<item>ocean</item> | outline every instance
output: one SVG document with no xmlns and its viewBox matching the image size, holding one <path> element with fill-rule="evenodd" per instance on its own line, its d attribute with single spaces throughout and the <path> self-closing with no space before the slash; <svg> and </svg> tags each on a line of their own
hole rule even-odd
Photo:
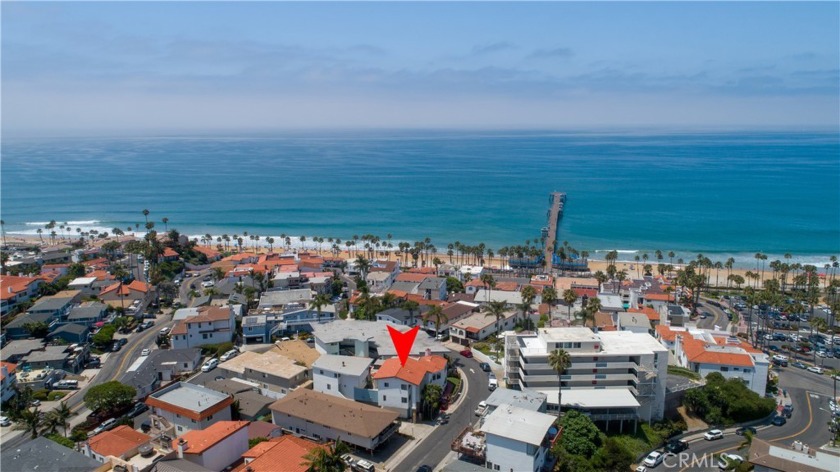
<svg viewBox="0 0 840 472">
<path fill-rule="evenodd" d="M 144 224 L 143 208 L 162 230 L 161 217 L 169 218 L 169 227 L 191 235 L 249 234 L 336 237 L 346 240 L 356 234 L 393 235 L 393 242 L 428 239 L 445 252 L 447 243 L 485 244 L 492 249 L 536 239 L 545 223 L 550 191 L 568 193 L 557 239 L 596 256 L 616 248 L 627 261 L 637 254 L 672 251 L 688 259 L 699 252 L 721 262 L 731 256 L 747 266 L 757 251 L 770 255 L 770 261 L 790 252 L 796 260 L 821 265 L 840 252 L 840 138 L 837 133 L 791 132 L 671 133 L 516 131 L 367 131 L 359 132 L 306 132 L 228 136 L 200 136 L 97 138 L 3 139 L 0 206 L 7 233 L 33 233 L 51 219 L 86 229 L 109 230 Z"/>
</svg>

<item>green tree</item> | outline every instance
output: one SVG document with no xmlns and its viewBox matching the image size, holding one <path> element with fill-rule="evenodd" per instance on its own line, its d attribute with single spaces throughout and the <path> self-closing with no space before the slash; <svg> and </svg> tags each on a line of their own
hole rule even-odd
<svg viewBox="0 0 840 472">
<path fill-rule="evenodd" d="M 54 408 L 50 413 L 56 420 L 59 426 L 63 428 L 65 438 L 67 435 L 67 428 L 69 425 L 68 420 L 75 414 L 68 406 L 65 401 L 61 401 L 59 405 Z"/>
<path fill-rule="evenodd" d="M 104 347 L 110 344 L 113 340 L 114 335 L 116 331 L 116 327 L 112 323 L 101 328 L 97 333 L 93 335 L 91 339 L 94 344 L 100 347 Z"/>
<path fill-rule="evenodd" d="M 359 254 L 355 261 L 356 267 L 359 271 L 363 280 L 366 279 L 367 274 L 371 267 L 371 261 Z"/>
<path fill-rule="evenodd" d="M 23 430 L 25 434 L 30 433 L 32 439 L 37 437 L 42 426 L 42 418 L 40 409 L 36 408 L 32 410 L 25 409 L 20 412 L 18 423 L 15 425 L 15 429 Z"/>
<path fill-rule="evenodd" d="M 570 453 L 587 457 L 592 457 L 600 445 L 600 432 L 597 427 L 590 418 L 575 410 L 571 410 L 562 418 L 563 434 L 561 438 L 561 443 L 564 449 Z"/>
<path fill-rule="evenodd" d="M 339 439 L 333 443 L 326 447 L 317 447 L 304 456 L 305 461 L 301 464 L 307 467 L 307 472 L 342 472 L 348 469 L 341 458 L 343 454 L 349 453 L 349 447 Z"/>
<path fill-rule="evenodd" d="M 423 388 L 422 397 L 422 408 L 426 419 L 431 419 L 438 410 L 440 400 L 442 393 L 442 389 L 440 386 L 433 384 L 428 384 Z"/>
<path fill-rule="evenodd" d="M 568 352 L 562 349 L 557 349 L 550 354 L 548 359 L 550 367 L 557 372 L 558 378 L 558 416 L 561 416 L 562 412 L 562 376 L 565 371 L 571 364 L 571 358 Z"/>
<path fill-rule="evenodd" d="M 90 388 L 84 397 L 85 405 L 92 411 L 98 411 L 109 410 L 121 407 L 131 403 L 136 395 L 136 388 L 123 384 L 118 381 L 110 381 Z"/>
<path fill-rule="evenodd" d="M 496 333 L 500 332 L 501 326 L 500 321 L 504 319 L 505 315 L 506 307 L 506 303 L 503 301 L 494 300 L 484 305 L 483 310 L 486 316 L 491 316 L 495 317 L 496 321 Z"/>
<path fill-rule="evenodd" d="M 268 438 L 264 437 L 257 437 L 249 439 L 248 444 L 249 449 L 252 448 L 258 444 L 264 442 L 268 441 Z"/>
<path fill-rule="evenodd" d="M 542 301 L 548 305 L 549 313 L 549 320 L 551 317 L 551 308 L 553 304 L 557 302 L 558 296 L 556 289 L 552 287 L 548 287 L 543 290 L 542 295 Z"/>
<path fill-rule="evenodd" d="M 414 316 L 415 312 L 419 311 L 420 305 L 416 302 L 411 300 L 407 300 L 402 304 L 401 308 L 404 310 L 409 312 L 409 326 L 415 326 L 415 321 Z"/>
<path fill-rule="evenodd" d="M 318 294 L 309 304 L 310 309 L 315 309 L 317 313 L 318 323 L 320 323 L 321 319 L 322 308 L 330 304 L 330 298 L 325 294 Z"/>
<path fill-rule="evenodd" d="M 566 289 L 563 293 L 563 300 L 566 305 L 567 303 L 568 311 L 568 315 L 571 319 L 571 310 L 575 301 L 577 300 L 578 296 L 574 290 L 570 288 L 571 289 Z"/>
<path fill-rule="evenodd" d="M 462 282 L 458 279 L 449 275 L 446 279 L 447 291 L 449 294 L 456 293 L 460 293 L 464 292 L 464 286 Z"/>
<path fill-rule="evenodd" d="M 49 326 L 47 323 L 38 321 L 40 322 L 33 322 L 24 324 L 24 329 L 29 332 L 32 337 L 42 339 L 46 337 L 49 333 Z"/>
<path fill-rule="evenodd" d="M 443 311 L 439 305 L 435 305 L 423 315 L 424 322 L 433 322 L 435 325 L 435 335 L 439 334 L 440 326 L 448 321 L 448 317 Z"/>
<path fill-rule="evenodd" d="M 634 461 L 634 457 L 632 453 L 625 448 L 619 441 L 611 437 L 607 437 L 603 445 L 597 452 L 593 460 L 594 464 L 599 471 L 614 472 L 624 472 L 631 470 L 631 466 Z"/>
</svg>

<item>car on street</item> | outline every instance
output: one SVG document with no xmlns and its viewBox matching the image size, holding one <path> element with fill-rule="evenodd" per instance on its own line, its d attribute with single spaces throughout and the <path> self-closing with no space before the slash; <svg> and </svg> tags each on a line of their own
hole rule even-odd
<svg viewBox="0 0 840 472">
<path fill-rule="evenodd" d="M 756 428 L 747 426 L 749 427 L 742 427 L 735 430 L 736 435 L 743 436 L 748 432 L 754 436 L 757 432 Z"/>
<path fill-rule="evenodd" d="M 375 472 L 375 466 L 370 462 L 364 459 L 360 459 L 355 463 L 354 470 L 362 472 Z"/>
<path fill-rule="evenodd" d="M 677 454 L 689 448 L 689 443 L 684 440 L 671 440 L 666 444 L 665 449 L 669 453 Z"/>
<path fill-rule="evenodd" d="M 201 286 L 204 288 L 210 288 L 215 286 L 213 285 L 215 285 L 213 281 L 205 281 L 201 283 Z"/>
<path fill-rule="evenodd" d="M 149 348 L 144 348 L 141 352 L 140 356 L 146 356 L 150 355 L 151 351 Z"/>
<path fill-rule="evenodd" d="M 127 344 L 128 340 L 127 338 L 120 338 L 116 341 L 122 346 L 123 346 Z"/>
<path fill-rule="evenodd" d="M 475 416 L 480 416 L 485 412 L 487 408 L 487 404 L 485 401 L 481 401 L 475 411 Z"/>
<path fill-rule="evenodd" d="M 134 418 L 138 416 L 150 408 L 143 402 L 139 402 L 134 405 L 135 406 L 130 410 L 123 416 L 130 418 Z"/>
<path fill-rule="evenodd" d="M 115 342 L 112 344 L 111 351 L 112 352 L 117 352 L 121 350 L 122 346 L 119 342 Z"/>
<path fill-rule="evenodd" d="M 498 380 L 494 377 L 493 377 L 489 379 L 488 383 L 488 387 L 490 391 L 491 391 L 495 390 L 498 386 Z"/>
<path fill-rule="evenodd" d="M 85 363 L 85 368 L 100 368 L 102 364 L 100 358 L 96 357 L 94 357 L 87 361 L 86 365 Z"/>
<path fill-rule="evenodd" d="M 460 355 L 467 358 L 472 358 L 473 356 L 473 354 L 471 350 L 470 349 L 466 349 L 461 351 L 460 350 Z"/>
<path fill-rule="evenodd" d="M 159 332 L 161 335 L 165 335 L 169 333 L 170 328 L 166 327 L 162 327 Z"/>
<path fill-rule="evenodd" d="M 203 372 L 209 372 L 216 368 L 217 367 L 219 362 L 218 359 L 213 358 L 208 360 L 202 365 L 201 370 Z"/>
<path fill-rule="evenodd" d="M 117 420 L 114 418 L 109 418 L 102 423 L 97 427 L 89 433 L 89 437 L 95 436 L 101 433 L 114 427 Z"/>
<path fill-rule="evenodd" d="M 8 417 L 2 416 L 0 416 L 0 426 L 6 427 L 4 426 L 9 426 L 12 424 Z"/>
<path fill-rule="evenodd" d="M 346 465 L 352 469 L 355 464 L 355 458 L 350 454 L 343 454 L 341 457 L 342 462 Z"/>
<path fill-rule="evenodd" d="M 648 467 L 653 468 L 659 465 L 663 460 L 663 454 L 657 451 L 653 451 L 644 459 L 643 464 Z"/>
<path fill-rule="evenodd" d="M 486 372 L 490 372 L 491 370 L 490 364 L 483 362 L 479 364 L 479 365 L 482 370 Z"/>
<path fill-rule="evenodd" d="M 233 358 L 237 356 L 239 352 L 234 349 L 231 349 L 223 354 L 220 359 L 220 362 L 224 362 Z"/>
<path fill-rule="evenodd" d="M 820 367 L 814 366 L 812 366 L 807 368 L 808 371 L 814 373 L 821 375 L 823 374 L 823 369 Z"/>
<path fill-rule="evenodd" d="M 430 466 L 426 465 L 421 465 L 417 470 L 417 472 L 433 472 L 433 470 Z"/>
<path fill-rule="evenodd" d="M 740 463 L 744 460 L 741 456 L 734 454 L 729 453 L 725 453 L 720 455 L 718 465 L 719 468 L 725 470 L 731 467 Z"/>
<path fill-rule="evenodd" d="M 708 441 L 722 439 L 724 435 L 722 430 L 717 429 L 713 429 L 704 434 L 704 439 Z"/>
<path fill-rule="evenodd" d="M 783 416 L 776 416 L 772 419 L 771 423 L 776 426 L 782 426 L 787 423 L 786 422 L 786 418 Z"/>
<path fill-rule="evenodd" d="M 793 363 L 792 362 L 792 366 L 802 369 L 807 369 L 807 365 L 801 362 L 797 361 Z"/>
</svg>

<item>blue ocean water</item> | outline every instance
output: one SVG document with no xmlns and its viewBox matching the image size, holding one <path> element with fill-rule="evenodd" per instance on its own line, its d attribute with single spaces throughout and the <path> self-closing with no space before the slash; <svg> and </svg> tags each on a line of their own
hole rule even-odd
<svg viewBox="0 0 840 472">
<path fill-rule="evenodd" d="M 567 132 L 372 131 L 235 136 L 19 139 L 4 139 L 2 146 L 2 215 L 8 232 L 34 232 L 38 224 L 52 219 L 81 227 L 124 228 L 144 221 L 141 209 L 148 208 L 159 229 L 161 217 L 168 217 L 170 226 L 188 234 L 280 234 L 347 238 L 367 233 L 410 241 L 430 237 L 439 249 L 456 240 L 474 244 L 481 242 L 494 249 L 538 238 L 546 219 L 549 192 L 562 191 L 569 195 L 557 238 L 583 250 L 667 251 L 751 260 L 755 251 L 780 256 L 785 253 L 822 265 L 830 254 L 840 254 L 840 140 L 836 133 L 751 132 L 666 134 Z"/>
</svg>

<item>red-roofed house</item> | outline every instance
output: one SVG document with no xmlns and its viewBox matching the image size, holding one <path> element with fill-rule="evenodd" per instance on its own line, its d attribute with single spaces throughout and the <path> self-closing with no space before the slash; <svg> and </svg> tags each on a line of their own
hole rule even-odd
<svg viewBox="0 0 840 472">
<path fill-rule="evenodd" d="M 137 300 L 144 301 L 149 299 L 152 295 L 151 286 L 147 283 L 142 282 L 137 279 L 128 284 L 121 284 L 117 282 L 103 289 L 99 295 L 100 300 L 114 307 L 125 306 L 129 306 L 133 301 Z"/>
<path fill-rule="evenodd" d="M 82 454 L 95 460 L 102 463 L 109 462 L 109 457 L 115 457 L 119 459 L 128 459 L 138 454 L 140 447 L 149 444 L 152 438 L 148 435 L 141 433 L 126 425 L 121 425 L 113 429 L 102 432 L 84 442 L 81 449 Z"/>
<path fill-rule="evenodd" d="M 417 415 L 422 398 L 423 388 L 429 384 L 434 384 L 443 388 L 446 380 L 447 360 L 443 357 L 435 355 L 427 355 L 418 359 L 408 358 L 402 367 L 398 358 L 391 358 L 385 361 L 378 371 L 373 374 L 374 384 L 378 392 L 378 402 L 379 406 L 397 411 L 403 418 L 411 418 Z"/>
<path fill-rule="evenodd" d="M 5 275 L 0 277 L 0 315 L 4 316 L 15 308 L 18 304 L 29 300 L 39 293 L 39 289 L 43 281 L 40 277 L 22 277 Z"/>
<path fill-rule="evenodd" d="M 660 313 L 656 310 L 650 307 L 645 306 L 641 308 L 631 308 L 626 311 L 633 313 L 642 313 L 646 315 L 652 326 L 657 326 L 660 322 Z"/>
<path fill-rule="evenodd" d="M 217 344 L 231 341 L 235 332 L 235 314 L 232 308 L 228 307 L 205 307 L 199 308 L 198 315 L 181 320 L 171 330 L 170 335 L 173 349 L 186 349 L 209 344 Z"/>
<path fill-rule="evenodd" d="M 7 362 L 0 362 L 0 402 L 4 403 L 13 397 L 16 393 L 15 387 L 16 383 L 16 364 Z"/>
<path fill-rule="evenodd" d="M 194 246 L 193 250 L 204 255 L 207 259 L 208 262 L 213 262 L 217 261 L 221 259 L 221 253 L 217 251 L 207 247 L 199 246 Z"/>
<path fill-rule="evenodd" d="M 248 449 L 248 421 L 219 421 L 204 429 L 189 431 L 179 438 L 172 441 L 172 448 L 177 451 L 178 458 L 197 464 L 211 470 L 223 470 L 238 460 Z"/>
<path fill-rule="evenodd" d="M 89 260 L 84 261 L 80 262 L 86 267 L 94 270 L 105 269 L 110 265 L 110 261 L 106 258 L 97 258 Z"/>
<path fill-rule="evenodd" d="M 180 255 L 173 249 L 169 247 L 165 247 L 162 256 L 162 260 L 167 262 L 171 262 L 176 261 L 180 258 Z"/>
<path fill-rule="evenodd" d="M 705 330 L 672 328 L 671 331 L 674 335 L 673 352 L 678 364 L 697 373 L 704 378 L 710 373 L 715 372 L 719 373 L 726 378 L 740 378 L 752 390 L 762 396 L 765 392 L 770 360 L 766 354 L 751 348 L 746 350 L 747 344 L 735 336 L 729 337 L 722 333 L 718 337 Z M 657 335 L 664 338 L 666 333 L 663 329 L 657 326 Z"/>
<path fill-rule="evenodd" d="M 274 472 L 278 471 L 289 472 L 307 472 L 306 457 L 315 449 L 329 447 L 310 440 L 290 435 L 285 435 L 266 442 L 260 443 L 243 454 L 244 464 L 241 469 L 251 472 Z"/>
</svg>

